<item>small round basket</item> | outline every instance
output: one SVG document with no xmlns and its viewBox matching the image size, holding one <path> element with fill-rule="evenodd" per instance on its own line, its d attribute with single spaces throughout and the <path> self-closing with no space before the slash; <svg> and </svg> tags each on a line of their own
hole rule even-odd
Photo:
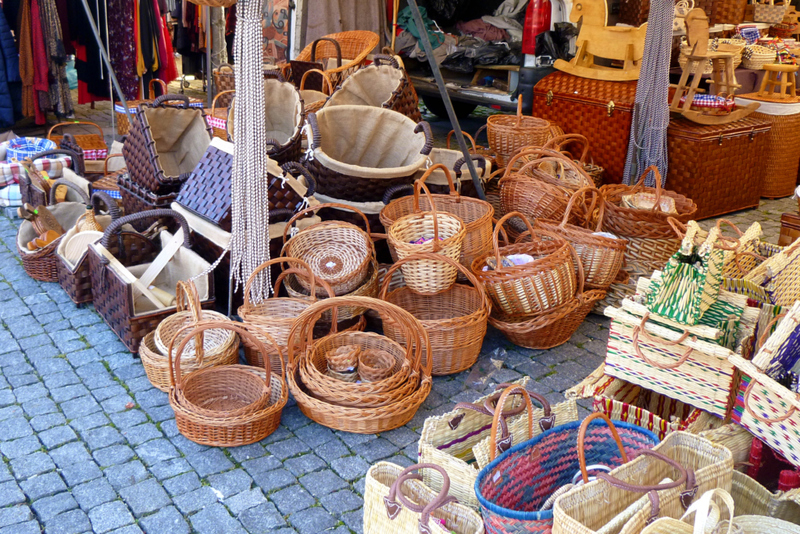
<svg viewBox="0 0 800 534">
<path fill-rule="evenodd" d="M 325 354 L 328 369 L 340 373 L 345 373 L 354 371 L 357 367 L 359 363 L 359 358 L 361 350 L 359 346 L 355 345 L 343 345 Z"/>
<path fill-rule="evenodd" d="M 395 363 L 395 358 L 388 352 L 378 349 L 368 349 L 363 351 L 359 354 L 358 371 L 359 378 L 365 382 L 375 382 L 387 379 L 391 376 L 394 371 Z"/>
<path fill-rule="evenodd" d="M 466 228 L 462 219 L 454 215 L 437 210 L 436 204 L 424 183 L 417 181 L 414 187 L 414 212 L 395 221 L 388 229 L 388 242 L 399 260 L 416 253 L 431 252 L 459 261 L 463 242 L 466 235 Z M 437 260 L 421 260 L 404 264 L 402 271 L 407 287 L 418 293 L 428 295 L 436 294 L 448 290 L 455 282 L 459 271 L 456 267 Z M 432 211 L 422 212 L 419 207 L 419 189 L 425 190 Z"/>
<path fill-rule="evenodd" d="M 509 157 L 518 149 L 529 146 L 544 146 L 553 134 L 552 126 L 549 121 L 540 118 L 523 116 L 522 111 L 523 102 L 521 96 L 518 99 L 517 116 L 500 114 L 489 116 L 487 120 L 487 135 L 490 147 L 496 154 L 498 166 L 504 167 Z"/>
</svg>

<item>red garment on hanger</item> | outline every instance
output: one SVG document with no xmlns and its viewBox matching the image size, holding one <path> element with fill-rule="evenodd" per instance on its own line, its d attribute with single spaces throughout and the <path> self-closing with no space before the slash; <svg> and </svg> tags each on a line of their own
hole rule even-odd
<svg viewBox="0 0 800 534">
<path fill-rule="evenodd" d="M 167 31 L 165 17 L 162 17 L 158 2 L 153 2 L 155 13 L 155 17 L 158 22 L 160 32 L 157 37 L 159 60 L 159 68 L 157 73 L 158 77 L 168 83 L 177 78 L 178 74 L 170 41 Z"/>
</svg>

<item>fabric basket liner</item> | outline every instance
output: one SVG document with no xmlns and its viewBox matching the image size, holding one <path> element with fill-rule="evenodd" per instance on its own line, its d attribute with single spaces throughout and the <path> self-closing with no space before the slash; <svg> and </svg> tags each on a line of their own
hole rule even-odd
<svg viewBox="0 0 800 534">
<path fill-rule="evenodd" d="M 279 142 L 282 146 L 288 144 L 298 134 L 303 122 L 303 103 L 299 93 L 292 85 L 274 78 L 264 79 L 264 93 L 266 105 L 264 114 L 265 126 L 265 138 L 274 139 Z M 231 103 L 228 110 L 228 117 L 223 127 L 227 129 L 229 134 L 233 139 L 236 98 Z"/>
<path fill-rule="evenodd" d="M 331 96 L 325 107 L 345 105 L 352 105 L 382 107 L 391 100 L 394 93 L 400 88 L 404 75 L 403 71 L 390 65 L 374 65 L 360 69 L 349 76 L 340 87 Z"/>
</svg>

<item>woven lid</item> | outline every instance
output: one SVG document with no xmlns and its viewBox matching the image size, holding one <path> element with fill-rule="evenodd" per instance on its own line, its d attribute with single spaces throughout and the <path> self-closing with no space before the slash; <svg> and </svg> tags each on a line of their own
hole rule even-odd
<svg viewBox="0 0 800 534">
<path fill-rule="evenodd" d="M 682 117 L 678 118 L 673 118 L 670 122 L 668 130 L 668 136 L 696 140 L 718 140 L 721 135 L 723 139 L 756 133 L 763 133 L 768 132 L 771 128 L 771 123 L 766 120 L 750 116 L 740 120 L 725 124 L 719 124 L 707 125 L 699 124 Z"/>
<path fill-rule="evenodd" d="M 534 92 L 537 98 L 543 97 L 552 91 L 553 98 L 575 100 L 606 106 L 609 101 L 613 101 L 617 109 L 632 109 L 635 100 L 637 81 L 623 82 L 613 82 L 583 78 L 560 72 L 555 72 L 541 79 L 534 88 Z"/>
</svg>

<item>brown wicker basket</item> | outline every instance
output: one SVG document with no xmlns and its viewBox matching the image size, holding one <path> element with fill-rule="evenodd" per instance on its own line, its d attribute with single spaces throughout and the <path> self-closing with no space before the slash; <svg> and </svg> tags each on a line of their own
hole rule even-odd
<svg viewBox="0 0 800 534">
<path fill-rule="evenodd" d="M 430 373 L 432 360 L 426 332 L 418 320 L 397 306 L 381 301 L 364 297 L 335 297 L 313 304 L 299 316 L 290 336 L 288 377 L 290 388 L 302 412 L 312 420 L 327 427 L 349 432 L 371 434 L 387 431 L 405 424 L 412 418 L 432 388 Z M 406 329 L 406 336 L 410 341 L 405 348 L 405 361 L 410 363 L 409 380 L 416 382 L 411 392 L 394 402 L 375 407 L 344 406 L 318 399 L 310 395 L 299 370 L 313 354 L 312 348 L 325 346 L 327 337 L 313 343 L 309 335 L 317 318 L 327 311 L 342 305 L 362 307 L 378 311 L 384 320 L 390 318 Z M 350 344 L 355 340 L 343 337 L 339 342 Z M 369 386 L 376 387 L 381 382 L 373 382 Z M 342 334 L 334 334 L 338 341 Z M 346 388 L 353 384 L 342 384 Z"/>
<path fill-rule="evenodd" d="M 155 93 L 155 85 L 158 84 L 161 89 L 161 95 L 168 94 L 168 85 L 162 80 L 153 77 L 148 84 L 148 90 L 149 98 L 138 100 L 127 100 L 128 109 L 132 114 L 141 103 L 151 103 L 157 96 Z M 114 105 L 114 111 L 116 116 L 117 134 L 122 135 L 128 134 L 130 130 L 130 122 L 128 118 L 128 114 L 121 102 Z"/>
<path fill-rule="evenodd" d="M 298 88 L 305 104 L 305 113 L 315 113 L 321 109 L 326 103 L 335 90 L 329 76 L 321 70 L 317 69 L 310 69 L 303 74 Z M 305 84 L 310 74 L 320 75 L 323 81 L 321 90 L 305 89 Z"/>
<path fill-rule="evenodd" d="M 330 34 L 306 46 L 296 57 L 294 61 L 305 62 L 313 62 L 318 61 L 327 66 L 328 59 L 339 59 L 338 65 L 333 68 L 322 68 L 332 80 L 334 86 L 340 86 L 349 76 L 363 65 L 369 53 L 373 51 L 379 43 L 380 39 L 378 35 L 370 31 L 362 31 L 348 31 Z"/>
<path fill-rule="evenodd" d="M 582 149 L 579 157 L 574 160 L 592 180 L 596 188 L 602 186 L 602 179 L 604 172 L 604 168 L 595 164 L 593 158 L 589 157 L 590 146 L 588 140 L 585 136 L 578 134 L 566 134 L 551 138 L 545 145 L 544 148 L 551 148 L 563 153 L 565 147 L 571 144 L 577 143 Z M 568 183 L 578 185 L 582 183 L 582 177 L 572 169 L 568 168 L 564 168 L 565 176 L 561 178 Z M 571 156 L 575 154 L 567 152 L 565 154 Z M 573 185 L 573 188 L 578 188 Z"/>
<path fill-rule="evenodd" d="M 212 74 L 214 81 L 214 85 L 218 96 L 220 92 L 235 91 L 235 71 L 232 65 L 228 64 L 222 64 L 217 68 L 212 70 Z M 227 108 L 229 106 L 231 98 L 227 95 L 219 102 L 219 106 Z"/>
<path fill-rule="evenodd" d="M 432 296 L 419 295 L 404 286 L 387 293 L 392 280 L 392 275 L 405 263 L 422 259 L 434 259 L 438 256 L 430 252 L 406 257 L 390 267 L 385 276 L 381 291 L 380 298 L 404 309 L 418 319 L 427 332 L 431 346 L 433 375 L 445 375 L 458 373 L 471 367 L 478 359 L 487 327 L 487 322 L 491 309 L 491 304 L 479 280 L 465 268 L 450 258 L 439 260 L 457 267 L 459 271 L 465 275 L 472 286 L 456 284 L 446 291 Z M 402 331 L 392 320 L 383 321 L 383 330 L 385 335 L 401 344 L 407 343 Z"/>
<path fill-rule="evenodd" d="M 56 249 L 58 282 L 76 306 L 92 301 L 93 296 L 91 282 L 91 275 L 87 256 L 88 248 L 77 261 L 71 262 L 58 252 L 64 242 L 63 238 Z M 104 220 L 98 217 L 101 225 L 107 225 L 112 221 L 117 219 L 120 215 L 116 202 L 106 194 L 96 190 L 92 195 L 91 200 L 96 215 L 100 215 L 100 204 L 104 205 L 108 211 L 108 217 Z"/>
<path fill-rule="evenodd" d="M 228 104 L 223 105 L 223 102 L 231 102 L 231 97 L 236 94 L 234 90 L 220 91 L 213 99 L 211 109 L 209 114 L 207 120 L 212 129 L 213 135 L 218 138 L 227 141 L 228 139 L 227 121 L 229 112 Z M 217 101 L 222 97 L 222 102 Z"/>
<path fill-rule="evenodd" d="M 49 200 L 47 184 L 42 175 L 31 163 L 35 160 L 52 156 L 67 155 L 70 159 L 72 168 L 79 176 L 85 176 L 85 170 L 82 161 L 74 151 L 66 149 L 61 148 L 41 152 L 33 156 L 30 163 L 25 160 L 22 164 L 26 172 L 19 172 L 19 185 L 21 202 L 30 204 L 35 207 L 41 205 L 47 205 Z"/>
<path fill-rule="evenodd" d="M 510 212 L 500 219 L 493 233 L 493 252 L 475 259 L 471 267 L 472 272 L 481 282 L 497 307 L 497 312 L 513 316 L 527 316 L 543 313 L 563 305 L 575 297 L 577 287 L 575 271 L 581 267 L 575 263 L 574 251 L 564 238 L 550 232 L 540 230 L 535 231 L 526 217 L 518 212 Z M 500 246 L 498 241 L 500 229 L 512 217 L 520 217 L 533 237 L 533 241 Z M 521 265 L 503 266 L 502 257 L 514 254 L 525 254 L 533 257 L 533 261 Z M 487 260 L 495 262 L 495 270 L 488 270 Z"/>
<path fill-rule="evenodd" d="M 103 192 L 111 197 L 116 203 L 118 207 L 122 208 L 122 202 L 121 195 L 118 183 L 119 177 L 128 174 L 127 168 L 124 167 L 115 171 L 109 171 L 109 161 L 115 158 L 123 158 L 121 153 L 108 155 L 104 163 L 103 176 L 99 179 L 92 182 L 91 187 L 93 192 Z"/>
<path fill-rule="evenodd" d="M 180 367 L 183 350 L 190 339 L 207 330 L 219 328 L 231 329 L 242 338 L 248 338 L 264 353 L 268 352 L 263 344 L 244 328 L 233 323 L 211 321 L 201 323 L 190 331 L 177 349 L 173 370 L 172 347 L 169 352 L 171 385 L 169 397 L 170 405 L 174 409 L 177 428 L 187 439 L 203 445 L 231 447 L 250 444 L 265 438 L 277 429 L 283 408 L 288 400 L 288 392 L 283 376 L 274 376 L 266 364 L 264 377 L 254 373 L 250 366 L 232 365 L 201 369 L 182 375 Z"/>
<path fill-rule="evenodd" d="M 358 362 L 358 375 L 360 380 L 367 382 L 374 382 L 386 379 L 393 373 L 394 369 L 395 360 L 388 352 L 376 349 L 368 349 L 360 352 Z"/>
<path fill-rule="evenodd" d="M 296 213 L 285 226 L 283 256 L 301 259 L 309 265 L 314 276 L 328 283 L 337 295 L 350 293 L 362 285 L 367 276 L 370 264 L 374 259 L 374 246 L 370 237 L 369 223 L 366 217 L 356 208 L 340 204 L 319 204 Z M 308 213 L 313 213 L 325 207 L 332 207 L 358 212 L 363 218 L 366 231 L 346 222 L 336 221 L 324 221 L 300 231 L 287 241 L 288 234 L 294 222 Z M 310 286 L 307 280 L 299 279 L 300 283 L 307 291 Z"/>
<path fill-rule="evenodd" d="M 437 210 L 457 216 L 464 222 L 466 232 L 462 246 L 459 260 L 461 264 L 469 268 L 476 257 L 488 252 L 491 248 L 492 219 L 494 215 L 494 209 L 486 201 L 462 196 L 457 192 L 449 169 L 444 164 L 435 164 L 428 169 L 419 180 L 423 183 L 434 171 L 441 170 L 447 178 L 450 189 L 449 195 L 430 195 Z M 389 228 L 394 222 L 402 217 L 415 212 L 415 197 L 403 197 L 390 201 L 380 214 L 380 220 L 384 227 Z M 419 209 L 426 211 L 430 210 L 430 202 L 427 196 L 421 199 L 417 198 L 419 202 Z M 394 249 L 390 247 L 394 260 Z"/>
<path fill-rule="evenodd" d="M 117 174 L 117 184 L 121 199 L 120 199 L 123 210 L 126 214 L 133 214 L 162 209 L 169 209 L 171 205 L 178 197 L 178 192 L 162 194 L 157 194 L 141 187 L 132 181 L 128 173 Z M 138 231 L 144 231 L 154 222 L 151 220 L 141 220 L 131 221 L 131 226 Z M 174 227 L 174 221 L 168 221 L 172 223 Z M 161 222 L 168 222 L 165 219 Z"/>
<path fill-rule="evenodd" d="M 58 259 L 55 252 L 63 238 L 63 234 L 46 246 L 34 251 L 29 251 L 26 244 L 37 236 L 31 221 L 23 220 L 17 233 L 17 251 L 25 271 L 30 277 L 43 282 L 58 282 Z M 65 180 L 61 179 L 55 181 L 49 191 L 50 199 L 50 204 L 47 208 L 63 228 L 71 228 L 84 213 L 89 200 L 84 191 L 72 183 Z M 62 185 L 69 188 L 78 193 L 84 203 L 66 202 L 56 204 L 55 197 L 57 188 Z"/>
<path fill-rule="evenodd" d="M 399 260 L 417 253 L 431 252 L 459 261 L 466 232 L 466 226 L 461 218 L 450 213 L 438 211 L 434 199 L 422 181 L 416 181 L 414 188 L 414 199 L 413 212 L 394 221 L 388 229 L 388 239 L 389 246 Z M 459 269 L 440 260 L 426 259 L 404 264 L 402 270 L 406 285 L 414 292 L 424 295 L 432 295 L 446 291 L 455 283 Z M 431 211 L 420 211 L 419 195 L 420 189 L 425 191 Z M 419 239 L 429 239 L 420 244 Z"/>
<path fill-rule="evenodd" d="M 103 130 L 96 123 L 85 121 L 76 121 L 72 122 L 64 122 L 54 125 L 48 132 L 47 139 L 51 140 L 59 145 L 63 142 L 64 136 L 53 135 L 53 131 L 57 128 L 63 128 L 69 126 L 86 125 L 98 130 L 98 134 L 85 134 L 72 136 L 74 140 L 83 152 L 83 156 L 85 160 L 104 160 L 108 154 L 108 148 L 105 142 Z"/>
<path fill-rule="evenodd" d="M 515 151 L 523 147 L 534 146 L 544 146 L 552 136 L 551 124 L 548 120 L 532 117 L 524 117 L 522 113 L 522 96 L 518 97 L 517 114 L 513 116 L 499 114 L 489 116 L 487 120 L 487 133 L 489 144 L 493 152 L 497 154 L 497 164 L 502 167 Z"/>
</svg>

